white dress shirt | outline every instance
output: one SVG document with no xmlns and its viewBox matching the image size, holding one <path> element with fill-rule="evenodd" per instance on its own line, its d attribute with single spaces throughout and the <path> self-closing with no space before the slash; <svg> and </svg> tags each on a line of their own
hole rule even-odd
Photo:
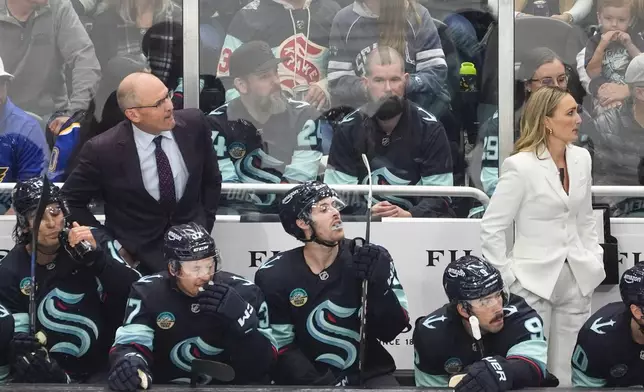
<svg viewBox="0 0 644 392">
<path fill-rule="evenodd" d="M 134 137 L 138 154 L 143 182 L 146 189 L 153 198 L 158 201 L 160 197 L 158 173 L 155 152 L 156 147 L 154 140 L 158 135 L 154 135 L 143 131 L 133 125 Z M 172 170 L 174 181 L 176 200 L 179 201 L 183 195 L 189 175 L 184 159 L 171 131 L 163 131 L 160 135 L 163 136 L 161 147 L 167 156 Z"/>
</svg>

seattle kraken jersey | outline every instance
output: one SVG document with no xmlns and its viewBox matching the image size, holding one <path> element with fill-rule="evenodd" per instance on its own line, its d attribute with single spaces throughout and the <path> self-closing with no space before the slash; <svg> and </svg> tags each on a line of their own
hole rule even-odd
<svg viewBox="0 0 644 392">
<path fill-rule="evenodd" d="M 217 155 L 223 182 L 272 184 L 287 183 L 298 183 L 317 179 L 322 156 L 320 114 L 306 102 L 287 100 L 285 112 L 272 115 L 266 123 L 260 126 L 252 123 L 250 115 L 240 99 L 236 99 L 210 113 L 208 117 L 211 122 L 213 146 Z M 273 208 L 277 196 L 271 195 L 250 195 L 252 204 L 260 208 Z"/>
<path fill-rule="evenodd" d="M 630 323 L 632 317 L 629 309 L 621 302 L 615 302 L 603 307 L 590 317 L 579 332 L 576 346 L 572 358 L 572 382 L 574 387 L 590 387 L 594 388 L 605 387 L 618 388 L 639 385 L 644 385 L 644 345 L 640 345 L 634 342 L 632 338 Z"/>
<path fill-rule="evenodd" d="M 1 305 L 0 306 L 0 384 L 6 382 L 9 376 L 10 369 L 9 362 L 9 345 L 12 339 L 14 332 L 14 319 L 8 309 Z"/>
<path fill-rule="evenodd" d="M 312 373 L 322 376 L 330 370 L 336 381 L 344 379 L 349 385 L 354 384 L 358 369 L 361 285 L 355 278 L 352 271 L 347 271 L 348 262 L 352 255 L 352 240 L 345 240 L 341 243 L 337 259 L 324 271 L 318 275 L 312 273 L 305 261 L 302 247 L 283 252 L 264 263 L 256 273 L 255 281 L 265 294 L 271 314 L 271 328 L 279 350 L 276 382 L 299 385 L 312 384 L 315 377 L 307 377 Z M 407 299 L 397 276 L 393 263 L 390 263 L 390 277 L 381 287 L 388 287 L 384 294 L 370 290 L 367 338 L 366 373 L 373 375 L 389 373 L 395 369 L 393 359 L 376 339 L 387 342 L 392 340 L 408 326 Z M 292 353 L 297 353 L 297 359 L 293 359 Z"/>
<path fill-rule="evenodd" d="M 56 182 L 64 182 L 66 170 L 70 162 L 69 161 L 80 140 L 81 125 L 78 121 L 73 123 L 61 130 L 56 138 L 52 153 L 48 170 L 48 176 L 51 181 Z"/>
<path fill-rule="evenodd" d="M 142 278 L 133 285 L 127 305 L 126 317 L 122 327 L 118 329 L 110 357 L 112 363 L 128 353 L 135 352 L 140 353 L 147 361 L 151 370 L 154 383 L 190 383 L 191 361 L 196 358 L 221 362 L 231 365 L 235 371 L 235 379 L 232 383 L 241 384 L 260 381 L 268 373 L 268 369 L 274 357 L 272 338 L 268 324 L 269 313 L 261 291 L 251 282 L 237 275 L 222 271 L 215 274 L 214 281 L 229 285 L 234 289 L 252 306 L 260 321 L 259 328 L 249 333 L 242 339 L 235 341 L 226 336 L 228 325 L 223 321 L 217 321 L 201 314 L 197 299 L 186 295 L 177 288 L 175 278 L 169 277 L 167 272 Z M 200 381 L 203 385 L 214 381 L 208 378 Z"/>
<path fill-rule="evenodd" d="M 109 254 L 117 254 L 109 241 L 105 252 L 100 251 L 98 256 L 103 258 L 102 262 L 96 261 L 92 267 L 85 267 L 75 261 L 62 249 L 51 264 L 36 266 L 36 289 L 37 317 L 36 330 L 44 332 L 47 338 L 47 348 L 50 354 L 74 381 L 82 381 L 92 374 L 102 370 L 107 364 L 107 354 L 117 326 L 114 320 L 122 317 L 129 287 L 140 275 L 124 263 L 112 258 Z M 29 321 L 28 317 L 30 284 L 30 256 L 23 245 L 16 245 L 0 264 L 0 303 L 13 314 L 15 321 L 15 332 L 28 332 Z"/>
<path fill-rule="evenodd" d="M 415 378 L 417 386 L 430 387 L 446 387 L 451 376 L 463 372 L 468 365 L 481 360 L 481 355 L 477 350 L 477 345 L 471 335 L 466 331 L 461 317 L 448 303 L 429 315 L 417 320 L 413 338 L 415 350 Z M 519 296 L 511 294 L 508 305 L 504 309 L 504 325 L 501 332 L 484 334 L 482 340 L 486 356 L 495 356 L 520 358 L 530 363 L 531 367 L 539 370 L 532 386 L 539 386 L 539 380 L 545 377 L 547 358 L 547 344 L 544 336 L 542 318 Z M 523 387 L 527 385 L 514 386 Z"/>
<path fill-rule="evenodd" d="M 367 155 L 372 172 L 372 183 L 379 185 L 420 185 L 453 186 L 451 149 L 443 126 L 432 114 L 406 100 L 404 113 L 391 135 L 386 135 L 374 119 L 367 116 L 361 109 L 346 116 L 335 131 L 329 155 L 328 166 L 325 175 L 325 182 L 331 184 L 367 184 L 368 173 L 361 158 L 362 153 Z M 379 198 L 373 197 L 378 201 L 385 200 L 411 212 L 413 216 L 425 217 L 443 215 L 447 210 L 447 201 L 442 198 L 410 198 L 390 196 Z"/>
</svg>

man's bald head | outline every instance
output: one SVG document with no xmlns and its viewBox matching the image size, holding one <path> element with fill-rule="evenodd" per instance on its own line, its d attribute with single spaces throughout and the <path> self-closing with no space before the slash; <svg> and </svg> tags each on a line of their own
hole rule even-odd
<svg viewBox="0 0 644 392">
<path fill-rule="evenodd" d="M 139 106 L 141 103 L 140 99 L 144 94 L 145 87 L 151 84 L 163 84 L 160 79 L 150 73 L 144 72 L 134 72 L 125 77 L 118 86 L 117 93 L 117 101 L 120 108 L 123 112 L 127 109 L 132 107 Z"/>
<path fill-rule="evenodd" d="M 399 65 L 402 73 L 405 73 L 404 67 L 405 69 L 404 61 L 401 55 L 394 49 L 388 46 L 380 46 L 376 48 L 368 55 L 365 68 L 367 77 L 371 75 L 374 65 L 380 66 L 393 65 Z"/>
</svg>

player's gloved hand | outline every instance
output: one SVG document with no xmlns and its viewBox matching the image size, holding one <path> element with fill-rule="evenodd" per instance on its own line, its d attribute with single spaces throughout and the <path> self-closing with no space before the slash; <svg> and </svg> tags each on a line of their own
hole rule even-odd
<svg viewBox="0 0 644 392">
<path fill-rule="evenodd" d="M 487 357 L 471 365 L 467 369 L 467 373 L 465 376 L 455 388 L 456 392 L 503 392 L 511 389 L 512 385 L 511 375 L 503 369 L 502 364 L 506 363 L 504 358 L 496 356 L 493 357 Z"/>
<path fill-rule="evenodd" d="M 9 348 L 10 358 L 14 358 L 35 352 L 43 346 L 41 344 L 36 337 L 24 332 L 18 332 L 13 335 L 13 339 L 10 341 Z"/>
<path fill-rule="evenodd" d="M 201 313 L 217 318 L 222 318 L 229 322 L 230 331 L 235 335 L 239 337 L 243 336 L 251 330 L 257 328 L 258 324 L 258 320 L 255 309 L 237 293 L 235 289 L 225 284 L 210 281 L 199 289 L 198 302 Z"/>
<path fill-rule="evenodd" d="M 13 378 L 13 382 L 18 383 L 69 383 L 70 380 L 64 370 L 59 366 L 55 360 L 49 357 L 45 349 L 41 348 L 33 352 L 16 357 L 12 365 Z"/>
<path fill-rule="evenodd" d="M 373 244 L 365 244 L 360 246 L 357 242 L 353 252 L 352 266 L 356 278 L 361 281 L 367 279 L 372 284 L 384 285 L 390 277 L 392 259 L 388 251 L 383 247 Z"/>
<path fill-rule="evenodd" d="M 152 378 L 148 369 L 147 363 L 140 354 L 128 354 L 119 360 L 113 365 L 108 378 L 108 385 L 110 389 L 117 391 L 131 392 L 135 391 L 139 388 L 146 389 L 152 382 Z M 145 381 L 140 378 L 145 376 Z"/>
</svg>

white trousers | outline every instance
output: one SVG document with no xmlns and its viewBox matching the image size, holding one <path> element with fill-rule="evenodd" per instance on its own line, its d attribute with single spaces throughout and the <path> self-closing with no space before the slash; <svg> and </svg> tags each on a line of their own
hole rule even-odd
<svg viewBox="0 0 644 392">
<path fill-rule="evenodd" d="M 568 263 L 565 263 L 559 276 L 550 299 L 544 299 L 524 289 L 518 281 L 511 285 L 510 291 L 524 298 L 529 306 L 536 310 L 543 320 L 544 332 L 548 342 L 548 360 L 547 369 L 560 380 L 560 387 L 571 387 L 571 359 L 577 339 L 578 332 L 591 314 L 591 295 L 583 296 Z"/>
</svg>

